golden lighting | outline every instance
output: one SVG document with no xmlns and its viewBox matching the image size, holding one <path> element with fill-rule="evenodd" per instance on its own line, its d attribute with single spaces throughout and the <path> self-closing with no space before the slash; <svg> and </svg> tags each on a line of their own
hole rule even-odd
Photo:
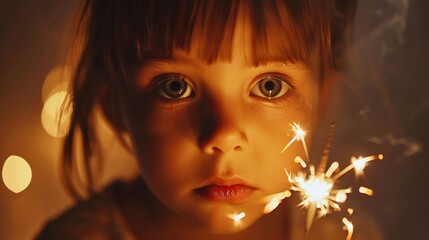
<svg viewBox="0 0 429 240">
<path fill-rule="evenodd" d="M 4 163 L 2 171 L 2 178 L 4 183 L 8 189 L 15 193 L 19 193 L 27 188 L 31 182 L 32 174 L 31 168 L 27 161 L 20 157 L 15 155 L 11 155 L 13 156 L 8 157 Z"/>
<path fill-rule="evenodd" d="M 69 126 L 69 117 L 71 112 L 69 108 L 63 108 L 63 104 L 68 101 L 69 96 L 68 92 L 64 91 L 59 91 L 50 96 L 44 105 L 41 116 L 41 121 L 44 128 L 47 133 L 54 137 L 58 137 L 59 138 L 65 136 L 68 130 Z"/>
<path fill-rule="evenodd" d="M 373 196 L 374 193 L 372 189 L 365 187 L 362 186 L 359 188 L 359 192 L 363 194 L 365 194 L 369 196 Z"/>
<path fill-rule="evenodd" d="M 354 213 L 354 209 L 350 208 L 348 208 L 347 211 L 349 214 L 350 215 L 352 215 Z"/>
</svg>

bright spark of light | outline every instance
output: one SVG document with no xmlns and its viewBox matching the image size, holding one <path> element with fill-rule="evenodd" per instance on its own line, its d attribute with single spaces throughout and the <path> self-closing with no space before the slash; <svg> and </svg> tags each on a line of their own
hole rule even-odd
<svg viewBox="0 0 429 240">
<path fill-rule="evenodd" d="M 350 208 L 348 208 L 347 211 L 349 214 L 350 215 L 352 215 L 354 213 L 354 209 Z"/>
<path fill-rule="evenodd" d="M 373 196 L 374 193 L 372 189 L 365 187 L 362 186 L 359 188 L 359 192 L 363 194 L 365 194 L 369 196 Z"/>
<path fill-rule="evenodd" d="M 292 190 L 295 191 L 300 192 L 301 200 L 302 200 L 299 205 L 300 206 L 307 209 L 313 204 L 318 210 L 318 215 L 323 216 L 329 213 L 331 208 L 335 210 L 340 210 L 339 203 L 343 203 L 347 198 L 346 194 L 351 192 L 351 189 L 333 189 L 335 183 L 329 178 L 325 177 L 325 174 L 320 174 L 316 175 L 315 171 L 311 171 L 310 175 L 306 177 L 305 173 L 300 172 L 296 177 L 292 177 L 289 173 L 286 172 L 288 176 L 289 180 L 292 184 Z"/>
<path fill-rule="evenodd" d="M 301 141 L 303 145 L 303 147 L 308 161 L 309 157 L 307 147 L 305 141 L 305 137 L 307 134 L 307 132 L 300 127 L 300 125 L 294 122 L 295 123 L 291 124 L 292 130 L 295 134 L 295 135 L 289 142 L 282 150 L 281 153 L 282 153 L 288 149 L 290 145 L 296 141 Z"/>
<path fill-rule="evenodd" d="M 264 199 L 271 199 L 265 206 L 263 211 L 265 215 L 271 212 L 279 206 L 279 205 L 282 201 L 284 199 L 291 196 L 291 192 L 289 191 L 285 191 L 280 193 L 265 197 Z"/>
<path fill-rule="evenodd" d="M 338 169 L 339 165 L 339 163 L 337 162 L 333 162 L 329 168 L 328 169 L 325 175 L 325 176 L 329 178 L 330 176 L 331 178 L 332 173 Z"/>
<path fill-rule="evenodd" d="M 302 168 L 306 168 L 307 166 L 307 165 L 303 159 L 299 156 L 296 156 L 294 160 L 295 163 L 299 163 L 300 164 Z"/>
<path fill-rule="evenodd" d="M 359 158 L 353 157 L 351 159 L 351 164 L 349 165 L 341 171 L 332 177 L 333 180 L 335 180 L 339 178 L 354 168 L 356 176 L 357 175 L 359 175 L 363 173 L 363 170 L 368 162 L 375 160 L 381 160 L 383 159 L 383 155 L 381 154 L 377 155 L 375 155 L 364 157 L 357 157 Z"/>
<path fill-rule="evenodd" d="M 346 239 L 346 240 L 350 240 L 352 238 L 354 226 L 353 225 L 347 218 L 343 218 L 342 221 L 344 224 L 346 228 L 346 229 L 348 232 Z"/>
<path fill-rule="evenodd" d="M 289 180 L 292 185 L 291 190 L 295 191 L 300 193 L 301 202 L 297 205 L 307 210 L 307 218 L 305 228 L 306 235 L 307 237 L 316 213 L 321 217 L 331 212 L 331 209 L 337 212 L 341 210 L 340 204 L 344 203 L 347 199 L 347 194 L 351 193 L 351 188 L 339 189 L 335 189 L 335 182 L 346 173 L 354 169 L 356 175 L 362 174 L 365 167 L 368 162 L 379 159 L 384 159 L 382 154 L 364 157 L 351 157 L 351 164 L 339 172 L 332 176 L 339 168 L 338 162 L 333 162 L 325 173 L 325 168 L 327 163 L 332 141 L 332 136 L 334 125 L 332 124 L 328 138 L 317 172 L 314 166 L 310 166 L 306 173 L 299 172 L 294 176 L 286 171 Z M 282 151 L 283 152 L 294 142 L 298 140 L 303 142 L 303 145 L 306 151 L 305 138 L 305 131 L 302 130 L 297 123 L 293 123 L 292 126 L 295 136 Z M 345 217 L 342 222 L 346 225 L 348 232 L 347 239 L 350 240 L 353 232 L 353 226 Z M 374 193 L 370 188 L 361 187 L 359 191 L 370 196 Z M 301 163 L 298 157 L 294 159 L 296 163 Z M 349 207 L 348 211 L 350 215 L 354 212 Z M 301 164 L 303 168 L 305 167 Z"/>
<path fill-rule="evenodd" d="M 242 219 L 244 218 L 246 214 L 243 212 L 236 214 L 228 214 L 227 217 L 233 220 L 235 225 L 239 225 L 240 224 Z"/>
</svg>

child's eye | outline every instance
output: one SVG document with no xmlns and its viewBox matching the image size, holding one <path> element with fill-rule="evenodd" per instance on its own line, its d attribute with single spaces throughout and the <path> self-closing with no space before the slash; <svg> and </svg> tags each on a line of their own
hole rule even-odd
<svg viewBox="0 0 429 240">
<path fill-rule="evenodd" d="M 291 87 L 287 82 L 276 76 L 266 76 L 261 79 L 254 84 L 251 89 L 250 92 L 251 95 L 264 98 L 273 99 L 281 97 L 285 95 Z"/>
<path fill-rule="evenodd" d="M 154 87 L 154 91 L 161 97 L 167 99 L 181 99 L 191 97 L 195 94 L 192 88 L 188 83 L 183 76 L 179 75 L 162 75 L 156 78 L 158 78 L 159 79 L 157 84 Z"/>
</svg>

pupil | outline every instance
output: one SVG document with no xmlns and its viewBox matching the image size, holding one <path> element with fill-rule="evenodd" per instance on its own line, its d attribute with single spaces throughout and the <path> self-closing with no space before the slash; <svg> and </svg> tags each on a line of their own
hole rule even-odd
<svg viewBox="0 0 429 240">
<path fill-rule="evenodd" d="M 266 90 L 271 91 L 273 90 L 275 86 L 274 82 L 270 81 L 268 81 L 264 84 L 266 85 L 264 86 Z"/>
<path fill-rule="evenodd" d="M 170 87 L 173 92 L 176 92 L 181 90 L 181 83 L 178 81 L 173 81 L 172 83 L 171 81 Z"/>
</svg>

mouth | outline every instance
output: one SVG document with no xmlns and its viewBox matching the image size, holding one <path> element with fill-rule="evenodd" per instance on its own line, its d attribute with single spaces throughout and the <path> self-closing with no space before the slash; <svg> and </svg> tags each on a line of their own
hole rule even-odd
<svg viewBox="0 0 429 240">
<path fill-rule="evenodd" d="M 255 190 L 256 189 L 238 181 L 233 181 L 234 183 L 228 183 L 228 181 L 218 181 L 213 183 L 206 185 L 195 190 L 196 194 L 205 199 L 214 202 L 218 202 L 236 204 L 242 203 L 248 199 Z"/>
</svg>

